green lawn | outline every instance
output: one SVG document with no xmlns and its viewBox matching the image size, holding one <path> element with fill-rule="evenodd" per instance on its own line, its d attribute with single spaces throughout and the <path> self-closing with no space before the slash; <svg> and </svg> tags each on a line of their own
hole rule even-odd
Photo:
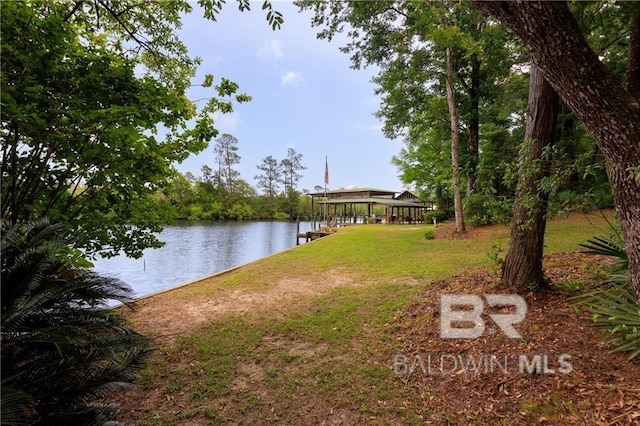
<svg viewBox="0 0 640 426">
<path fill-rule="evenodd" d="M 123 422 L 141 425 L 182 424 L 270 423 L 277 422 L 284 424 L 319 423 L 343 412 L 344 424 L 368 422 L 412 424 L 419 421 L 415 407 L 420 405 L 420 395 L 403 396 L 403 384 L 392 374 L 391 360 L 399 345 L 394 336 L 398 314 L 432 283 L 462 271 L 493 267 L 496 253 L 507 248 L 508 228 L 479 229 L 470 239 L 424 239 L 424 231 L 432 225 L 364 225 L 344 228 L 334 235 L 250 264 L 203 284 L 197 283 L 149 300 L 150 305 L 170 298 L 188 303 L 191 298 L 216 297 L 226 291 L 262 292 L 289 278 L 316 280 L 320 284 L 327 270 L 348 277 L 348 285 L 338 285 L 319 295 L 301 295 L 287 299 L 280 307 L 263 310 L 258 316 L 249 312 L 218 316 L 216 320 L 197 324 L 174 340 L 160 344 L 144 372 L 138 391 L 128 398 L 142 408 L 134 413 L 126 412 L 130 404 L 124 403 Z M 605 221 L 597 215 L 577 215 L 549 222 L 546 250 L 550 252 L 578 250 L 580 241 L 608 232 Z M 146 314 L 143 308 L 132 316 L 136 322 Z"/>
</svg>

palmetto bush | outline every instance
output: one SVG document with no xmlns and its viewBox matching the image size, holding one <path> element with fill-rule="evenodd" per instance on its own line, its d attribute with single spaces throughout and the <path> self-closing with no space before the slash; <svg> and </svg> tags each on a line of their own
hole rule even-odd
<svg viewBox="0 0 640 426">
<path fill-rule="evenodd" d="M 49 425 L 102 424 L 115 418 L 117 406 L 100 402 L 115 393 L 131 386 L 150 348 L 149 339 L 128 328 L 122 316 L 104 307 L 107 300 L 130 301 L 130 288 L 115 279 L 101 276 L 68 260 L 72 253 L 61 227 L 41 219 L 25 225 L 11 226 L 2 222 L 1 253 L 2 271 L 1 280 L 1 351 L 2 395 L 1 418 L 3 425 L 45 424 Z"/>
<path fill-rule="evenodd" d="M 620 239 L 595 237 L 582 245 L 587 253 L 609 256 L 617 260 L 612 265 L 611 278 L 599 286 L 581 295 L 574 298 L 578 306 L 585 308 L 591 313 L 595 327 L 610 330 L 610 335 L 609 341 L 613 346 L 613 352 L 629 352 L 627 360 L 631 360 L 640 355 L 640 313 L 632 289 L 629 276 L 627 255 Z"/>
</svg>

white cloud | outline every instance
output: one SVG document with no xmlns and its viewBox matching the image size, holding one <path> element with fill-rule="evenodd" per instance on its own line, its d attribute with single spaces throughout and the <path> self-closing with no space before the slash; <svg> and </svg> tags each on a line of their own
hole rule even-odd
<svg viewBox="0 0 640 426">
<path fill-rule="evenodd" d="M 283 53 L 280 41 L 276 39 L 272 39 L 268 40 L 265 40 L 262 48 L 258 51 L 258 55 L 260 58 L 272 60 L 278 59 L 282 57 Z"/>
<path fill-rule="evenodd" d="M 304 80 L 302 73 L 293 71 L 289 71 L 287 72 L 281 76 L 281 83 L 284 87 L 285 86 L 291 85 L 296 86 L 300 85 Z"/>
<path fill-rule="evenodd" d="M 229 132 L 237 130 L 241 121 L 239 114 L 235 112 L 228 114 L 222 114 L 218 112 L 213 114 L 214 126 L 218 129 L 224 132 Z"/>
</svg>

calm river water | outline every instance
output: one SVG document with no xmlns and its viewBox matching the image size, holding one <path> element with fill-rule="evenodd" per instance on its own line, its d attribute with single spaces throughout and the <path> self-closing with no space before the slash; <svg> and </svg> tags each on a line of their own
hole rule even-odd
<svg viewBox="0 0 640 426">
<path fill-rule="evenodd" d="M 139 259 L 131 259 L 122 255 L 114 258 L 96 260 L 94 263 L 96 272 L 118 278 L 127 283 L 134 291 L 136 297 L 140 297 L 190 281 L 285 250 L 296 245 L 296 222 L 261 221 L 259 222 L 185 222 L 166 227 L 160 235 L 160 240 L 166 243 L 162 248 L 145 250 L 143 257 Z M 300 222 L 300 232 L 311 231 L 311 222 Z M 299 242 L 304 244 L 304 238 Z"/>
</svg>

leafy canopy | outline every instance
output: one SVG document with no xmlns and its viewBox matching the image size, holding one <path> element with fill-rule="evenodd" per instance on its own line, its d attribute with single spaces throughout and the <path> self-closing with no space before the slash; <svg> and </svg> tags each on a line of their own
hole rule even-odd
<svg viewBox="0 0 640 426">
<path fill-rule="evenodd" d="M 217 81 L 209 74 L 201 84 L 212 92 L 206 104 L 199 112 L 185 94 L 201 60 L 189 57 L 186 47 L 175 34 L 181 26 L 181 15 L 193 9 L 188 2 L 79 0 L 75 2 L 3 2 L 1 49 L 1 167 L 2 186 L 1 215 L 12 223 L 26 222 L 31 218 L 45 215 L 70 227 L 77 238 L 77 244 L 89 254 L 115 255 L 122 250 L 129 256 L 140 256 L 144 248 L 161 246 L 154 234 L 166 218 L 147 207 L 149 197 L 163 187 L 174 173 L 173 164 L 203 150 L 218 133 L 213 120 L 213 112 L 230 112 L 235 102 L 249 102 L 250 96 L 238 93 L 239 85 L 223 78 Z M 206 17 L 214 19 L 223 2 L 200 0 Z M 282 18 L 266 1 L 262 8 L 268 10 L 268 21 L 275 28 L 281 26 Z M 248 1 L 239 1 L 242 10 L 249 8 Z"/>
</svg>

